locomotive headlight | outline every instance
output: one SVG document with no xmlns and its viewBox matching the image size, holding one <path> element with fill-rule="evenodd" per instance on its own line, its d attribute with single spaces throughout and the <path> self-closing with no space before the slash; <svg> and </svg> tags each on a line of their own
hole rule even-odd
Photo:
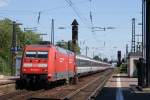
<svg viewBox="0 0 150 100">
<path fill-rule="evenodd" d="M 47 67 L 47 64 L 38 64 L 38 67 Z"/>
<path fill-rule="evenodd" d="M 32 63 L 25 63 L 24 62 L 23 67 L 32 67 Z"/>
</svg>

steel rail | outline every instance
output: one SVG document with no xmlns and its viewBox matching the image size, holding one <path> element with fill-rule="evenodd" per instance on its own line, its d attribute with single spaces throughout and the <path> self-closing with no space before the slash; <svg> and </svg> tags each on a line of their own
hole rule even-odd
<svg viewBox="0 0 150 100">
<path fill-rule="evenodd" d="M 94 91 L 84 91 L 85 92 L 92 92 L 92 93 L 88 98 L 88 100 L 90 100 L 91 97 L 95 95 L 94 94 L 98 91 L 98 89 L 102 88 L 112 73 L 111 74 L 109 69 L 108 71 L 103 72 L 103 74 L 106 73 L 106 75 L 109 74 L 107 78 L 103 76 L 100 76 L 89 83 L 78 89 L 72 93 L 71 93 L 63 98 L 59 99 L 62 100 L 71 100 L 72 97 L 73 99 L 73 97 L 81 92 L 83 92 L 84 88 L 85 89 L 90 86 L 94 83 L 96 83 L 99 79 L 103 78 L 104 79 L 100 81 L 103 81 L 101 85 Z"/>
</svg>

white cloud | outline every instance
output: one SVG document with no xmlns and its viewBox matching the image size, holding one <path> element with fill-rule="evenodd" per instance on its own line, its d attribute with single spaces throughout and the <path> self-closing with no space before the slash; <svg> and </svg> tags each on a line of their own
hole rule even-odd
<svg viewBox="0 0 150 100">
<path fill-rule="evenodd" d="M 0 0 L 0 7 L 3 7 L 8 5 L 9 1 L 10 0 Z"/>
</svg>

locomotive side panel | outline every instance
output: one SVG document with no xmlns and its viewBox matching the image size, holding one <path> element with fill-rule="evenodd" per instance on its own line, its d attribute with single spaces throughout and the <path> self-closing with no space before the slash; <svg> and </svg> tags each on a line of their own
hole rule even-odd
<svg viewBox="0 0 150 100">
<path fill-rule="evenodd" d="M 64 49 L 57 47 L 56 60 L 55 58 L 56 67 L 55 65 L 56 69 L 56 76 L 57 80 L 62 79 L 68 79 L 69 78 L 69 74 L 70 72 L 68 63 L 69 59 L 67 51 Z"/>
<path fill-rule="evenodd" d="M 63 56 L 64 55 L 59 52 L 57 52 L 56 55 L 55 64 L 56 62 L 55 67 L 56 71 L 55 75 L 56 73 L 56 78 L 57 80 L 63 78 L 64 78 L 65 74 L 64 76 L 65 66 L 64 68 L 65 64 L 65 57 Z"/>
<path fill-rule="evenodd" d="M 48 81 L 55 81 L 56 79 L 56 73 L 55 69 L 56 71 L 55 66 L 55 52 L 56 52 L 55 48 L 51 47 L 49 50 L 48 61 L 48 71 L 47 78 L 48 76 Z"/>
<path fill-rule="evenodd" d="M 76 69 L 75 70 L 76 66 L 75 63 L 76 65 L 75 60 L 76 62 L 74 53 L 68 51 L 68 62 L 67 60 L 68 64 L 68 76 L 70 77 L 74 77 Z"/>
</svg>

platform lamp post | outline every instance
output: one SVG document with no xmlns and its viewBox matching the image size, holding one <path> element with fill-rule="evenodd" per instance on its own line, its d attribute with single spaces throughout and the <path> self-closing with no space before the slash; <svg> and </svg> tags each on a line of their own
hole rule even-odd
<svg viewBox="0 0 150 100">
<path fill-rule="evenodd" d="M 75 60 L 76 60 L 76 50 L 77 50 L 77 43 L 78 43 L 78 23 L 75 18 L 71 25 L 72 25 L 72 48 L 73 48 L 73 51 L 75 55 Z M 76 67 L 77 66 L 76 63 L 75 63 L 75 66 L 74 66 L 75 76 L 74 76 L 74 83 L 77 84 L 78 81 L 78 76 L 77 75 Z M 76 61 L 75 62 L 76 62 Z"/>
<path fill-rule="evenodd" d="M 145 65 L 146 69 L 146 76 L 145 74 L 146 78 L 146 86 L 149 87 L 150 87 L 150 0 L 142 0 L 142 7 L 143 11 L 142 9 L 142 14 L 143 18 L 142 16 L 143 21 L 142 19 L 143 23 L 142 22 L 143 28 L 142 26 L 143 30 L 142 33 L 143 31 L 143 53 L 144 63 L 146 63 L 146 67 Z"/>
<path fill-rule="evenodd" d="M 145 36 L 146 40 L 146 86 L 149 87 L 150 87 L 150 0 L 144 0 L 143 2 L 146 4 L 144 8 L 146 8 L 146 12 L 145 16 L 146 14 L 145 18 L 146 16 L 145 20 L 146 18 L 146 24 L 145 22 L 146 28 L 145 26 L 146 30 Z"/>
<path fill-rule="evenodd" d="M 12 38 L 11 51 L 12 55 L 11 64 L 11 75 L 15 75 L 16 59 L 17 51 L 21 50 L 20 49 L 18 45 L 17 44 L 17 36 L 16 27 L 19 25 L 23 25 L 21 23 L 17 23 L 14 21 L 13 20 L 12 24 L 11 24 L 13 29 L 12 30 Z"/>
<path fill-rule="evenodd" d="M 142 55 L 144 59 L 145 64 L 146 62 L 146 0 L 142 0 L 142 24 L 141 22 L 142 28 Z"/>
<path fill-rule="evenodd" d="M 143 80 L 145 80 L 141 82 L 143 82 L 142 85 L 143 83 L 145 87 L 147 82 L 146 68 L 146 0 L 142 0 L 142 59 L 143 57 L 142 65 L 144 73 L 142 73 L 142 74 L 144 78 Z"/>
<path fill-rule="evenodd" d="M 147 53 L 150 51 L 146 51 L 150 48 L 148 47 L 150 46 L 146 45 L 148 41 L 146 40 L 150 37 L 146 37 L 147 33 L 147 29 L 146 31 L 147 26 L 146 21 L 147 21 L 146 18 L 147 17 L 146 14 L 147 13 L 146 10 L 147 12 L 146 8 L 147 10 L 146 6 L 147 4 L 145 3 L 149 0 L 145 1 L 147 0 L 140 0 L 142 1 L 141 5 L 142 3 L 142 23 L 139 23 L 137 24 L 142 26 L 142 34 L 140 35 L 134 35 L 137 36 L 141 36 L 142 38 L 142 43 L 141 41 L 142 45 L 141 49 L 140 51 L 140 46 L 137 47 L 137 51 L 139 47 L 139 51 L 143 52 L 142 53 L 142 56 L 137 63 L 137 70 L 138 82 L 138 86 L 143 87 L 148 86 L 149 83 L 148 82 L 149 78 L 148 80 L 148 76 L 149 70 L 148 72 L 149 68 L 148 70 L 149 61 L 145 59 L 149 58 L 148 57 Z M 139 41 L 138 44 L 140 43 Z"/>
</svg>

